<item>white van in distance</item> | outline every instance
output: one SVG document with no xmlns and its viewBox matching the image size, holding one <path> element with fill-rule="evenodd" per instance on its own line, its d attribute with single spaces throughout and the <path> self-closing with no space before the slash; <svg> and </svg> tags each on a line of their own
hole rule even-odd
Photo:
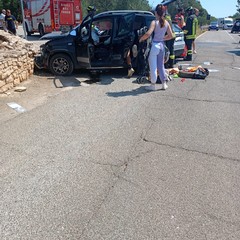
<svg viewBox="0 0 240 240">
<path fill-rule="evenodd" d="M 226 29 L 231 29 L 233 25 L 233 19 L 231 18 L 219 18 L 218 21 L 218 25 L 219 29 L 228 30 Z"/>
</svg>

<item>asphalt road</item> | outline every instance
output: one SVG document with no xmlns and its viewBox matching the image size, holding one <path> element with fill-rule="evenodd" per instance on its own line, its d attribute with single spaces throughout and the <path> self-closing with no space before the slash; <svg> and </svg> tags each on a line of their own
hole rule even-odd
<svg viewBox="0 0 240 240">
<path fill-rule="evenodd" d="M 143 85 L 135 84 L 135 77 L 128 79 L 124 77 L 126 72 L 113 71 L 102 75 L 99 82 L 89 84 L 89 77 L 87 73 L 77 72 L 71 77 L 57 78 L 46 72 L 38 72 L 26 83 L 27 91 L 22 93 L 13 92 L 9 95 L 0 97 L 0 131 L 1 135 L 0 156 L 0 239 L 5 240 L 25 239 L 38 240 L 72 239 L 99 240 L 128 239 L 135 240 L 240 240 L 240 130 L 239 126 L 240 114 L 240 59 L 239 36 L 225 31 L 205 33 L 197 39 L 197 53 L 194 57 L 193 64 L 209 68 L 210 74 L 206 80 L 197 80 L 177 78 L 170 82 L 167 91 L 146 92 Z M 6 105 L 10 102 L 16 102 L 25 108 L 27 112 L 19 113 Z"/>
</svg>

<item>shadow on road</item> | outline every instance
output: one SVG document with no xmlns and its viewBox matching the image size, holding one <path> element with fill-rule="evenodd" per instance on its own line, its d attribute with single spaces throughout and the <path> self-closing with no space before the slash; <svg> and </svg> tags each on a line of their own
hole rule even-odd
<svg viewBox="0 0 240 240">
<path fill-rule="evenodd" d="M 74 87 L 79 87 L 81 84 L 79 80 L 73 77 L 69 78 L 70 77 L 53 77 L 51 78 L 51 77 L 47 79 L 54 81 L 53 82 L 54 86 L 57 88 Z"/>
<path fill-rule="evenodd" d="M 133 96 L 137 96 L 142 94 L 151 93 L 145 89 L 145 86 L 142 86 L 140 87 L 139 88 L 127 91 L 115 92 L 107 92 L 106 94 L 107 96 L 116 98 L 120 97 Z"/>
<path fill-rule="evenodd" d="M 240 56 L 240 48 L 239 50 L 235 50 L 227 51 L 229 53 L 236 54 L 234 55 Z"/>
<path fill-rule="evenodd" d="M 114 80 L 113 78 L 117 79 L 118 78 L 122 78 L 122 77 L 119 73 L 119 71 L 117 74 L 112 71 L 104 72 L 100 73 L 96 72 L 91 72 L 87 70 L 82 70 L 74 71 L 74 73 L 70 76 L 55 76 L 51 74 L 52 73 L 47 70 L 43 69 L 37 69 L 37 67 L 34 71 L 34 75 L 46 78 L 48 80 L 52 81 L 54 86 L 57 88 L 74 87 L 78 87 L 82 85 L 88 85 L 98 83 L 102 85 L 110 85 Z"/>
</svg>

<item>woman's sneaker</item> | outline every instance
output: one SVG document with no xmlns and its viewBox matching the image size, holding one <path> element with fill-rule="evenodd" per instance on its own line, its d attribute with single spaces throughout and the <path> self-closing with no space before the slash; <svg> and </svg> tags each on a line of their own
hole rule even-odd
<svg viewBox="0 0 240 240">
<path fill-rule="evenodd" d="M 162 90 L 166 90 L 168 87 L 165 81 L 162 85 Z"/>
<path fill-rule="evenodd" d="M 127 77 L 130 78 L 131 78 L 134 72 L 135 72 L 133 68 L 132 68 L 128 70 L 128 74 Z"/>
</svg>

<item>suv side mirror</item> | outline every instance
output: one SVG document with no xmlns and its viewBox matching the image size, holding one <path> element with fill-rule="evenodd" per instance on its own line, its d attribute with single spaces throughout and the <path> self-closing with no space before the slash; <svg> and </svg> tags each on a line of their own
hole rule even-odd
<svg viewBox="0 0 240 240">
<path fill-rule="evenodd" d="M 71 31 L 70 34 L 72 36 L 77 36 L 76 30 L 75 29 Z"/>
</svg>

